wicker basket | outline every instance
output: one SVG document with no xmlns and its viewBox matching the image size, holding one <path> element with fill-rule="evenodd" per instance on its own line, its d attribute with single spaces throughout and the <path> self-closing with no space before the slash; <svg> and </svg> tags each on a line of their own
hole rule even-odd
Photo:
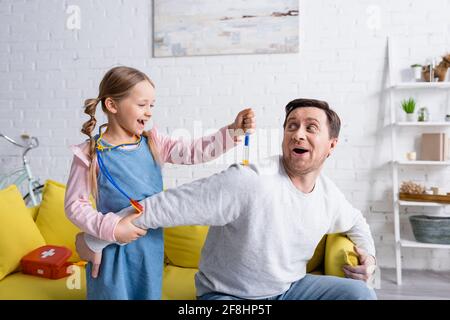
<svg viewBox="0 0 450 320">
<path fill-rule="evenodd" d="M 445 244 L 450 244 L 450 217 L 442 217 L 419 215 L 415 215 L 409 217 L 414 235 L 417 241 L 422 242 L 428 243 Z"/>
</svg>

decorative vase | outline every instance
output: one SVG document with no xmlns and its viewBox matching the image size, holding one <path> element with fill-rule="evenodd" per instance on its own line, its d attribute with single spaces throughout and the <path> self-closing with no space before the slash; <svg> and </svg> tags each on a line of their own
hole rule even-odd
<svg viewBox="0 0 450 320">
<path fill-rule="evenodd" d="M 418 82 L 422 81 L 422 66 L 418 66 L 411 68 L 413 69 L 414 79 L 415 79 L 417 83 Z"/>
<path fill-rule="evenodd" d="M 412 151 L 414 152 L 409 152 L 406 154 L 406 158 L 410 161 L 415 161 L 417 158 L 416 152 Z"/>
<path fill-rule="evenodd" d="M 421 122 L 425 122 L 430 120 L 430 117 L 428 109 L 425 107 L 421 108 L 420 107 L 418 114 L 418 121 Z"/>
<path fill-rule="evenodd" d="M 406 121 L 409 122 L 413 122 L 415 121 L 414 114 L 415 113 L 406 113 Z"/>
</svg>

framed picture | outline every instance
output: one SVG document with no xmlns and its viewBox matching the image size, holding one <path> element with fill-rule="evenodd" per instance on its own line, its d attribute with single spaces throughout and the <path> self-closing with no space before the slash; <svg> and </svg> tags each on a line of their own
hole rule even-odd
<svg viewBox="0 0 450 320">
<path fill-rule="evenodd" d="M 153 56 L 158 57 L 191 56 L 202 55 L 291 53 L 297 53 L 299 48 L 299 41 L 298 0 L 183 0 L 153 0 Z"/>
</svg>

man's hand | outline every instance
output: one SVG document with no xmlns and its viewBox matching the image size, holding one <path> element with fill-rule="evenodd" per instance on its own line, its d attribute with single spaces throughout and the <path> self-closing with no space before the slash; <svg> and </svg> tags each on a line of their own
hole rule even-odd
<svg viewBox="0 0 450 320">
<path fill-rule="evenodd" d="M 373 256 L 367 254 L 367 252 L 355 246 L 355 250 L 358 255 L 358 260 L 359 258 L 360 265 L 353 267 L 349 265 L 345 265 L 343 268 L 346 277 L 349 278 L 360 280 L 367 282 L 370 280 L 376 268 L 376 262 Z"/>
<path fill-rule="evenodd" d="M 78 233 L 76 236 L 76 250 L 81 259 L 92 263 L 92 269 L 91 274 L 93 278 L 97 278 L 99 272 L 99 268 L 101 263 L 102 257 L 102 252 L 97 253 L 91 250 L 87 245 L 84 238 L 84 233 Z"/>
<path fill-rule="evenodd" d="M 147 231 L 142 229 L 135 226 L 132 222 L 139 217 L 143 213 L 133 213 L 129 215 L 122 218 L 118 223 L 114 231 L 114 235 L 116 240 L 121 243 L 129 243 L 136 240 L 140 237 L 146 235 Z"/>
<path fill-rule="evenodd" d="M 244 135 L 246 132 L 253 133 L 255 128 L 256 128 L 255 115 L 254 111 L 250 108 L 240 111 L 237 116 L 235 120 L 232 124 L 228 126 L 228 129 L 232 131 L 231 132 L 232 136 L 237 138 L 238 137 Z"/>
</svg>

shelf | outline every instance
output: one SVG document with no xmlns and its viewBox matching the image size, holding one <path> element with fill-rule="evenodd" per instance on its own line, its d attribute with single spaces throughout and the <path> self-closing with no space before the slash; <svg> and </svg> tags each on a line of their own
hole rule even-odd
<svg viewBox="0 0 450 320">
<path fill-rule="evenodd" d="M 435 122 L 429 121 L 431 122 L 398 122 L 394 123 L 394 125 L 399 126 L 411 127 L 415 126 L 430 127 L 441 127 L 446 126 L 450 127 L 450 122 Z"/>
<path fill-rule="evenodd" d="M 425 243 L 409 240 L 401 239 L 401 241 L 400 242 L 402 247 L 408 247 L 421 248 L 440 249 L 450 249 L 450 244 L 439 244 L 429 243 Z"/>
<path fill-rule="evenodd" d="M 450 161 L 411 161 L 403 160 L 401 161 L 393 161 L 393 163 L 395 163 L 399 165 L 415 165 L 419 166 L 424 165 L 429 166 L 427 165 L 442 166 L 446 166 L 450 165 Z"/>
<path fill-rule="evenodd" d="M 392 89 L 428 89 L 426 88 L 435 89 L 445 89 L 450 88 L 450 82 L 448 81 L 446 82 L 408 82 L 398 83 L 391 86 Z"/>
<path fill-rule="evenodd" d="M 388 62 L 388 74 L 386 87 L 389 98 L 389 111 L 390 115 L 388 124 L 391 135 L 391 156 L 390 160 L 392 173 L 392 181 L 394 196 L 399 188 L 399 179 L 400 173 L 405 175 L 418 174 L 412 171 L 416 169 L 428 171 L 448 171 L 450 164 L 450 160 L 444 157 L 445 161 L 424 161 L 420 156 L 414 161 L 410 161 L 405 157 L 399 154 L 398 146 L 402 144 L 402 140 L 398 140 L 398 136 L 407 132 L 413 132 L 418 135 L 423 132 L 449 131 L 450 123 L 446 121 L 445 113 L 432 119 L 436 121 L 419 122 L 416 117 L 411 118 L 415 122 L 407 122 L 404 112 L 400 113 L 397 101 L 406 94 L 423 93 L 427 92 L 443 100 L 447 96 L 447 109 L 449 108 L 450 80 L 442 82 L 416 82 L 412 79 L 403 80 L 401 76 L 406 67 L 412 62 L 401 58 L 401 65 L 397 65 L 399 61 L 396 54 L 397 44 L 395 37 L 388 36 L 387 58 Z M 406 247 L 414 248 L 443 249 L 450 249 L 450 244 L 423 243 L 415 241 L 414 237 L 401 236 L 403 222 L 400 218 L 400 211 L 404 211 L 405 207 L 410 207 L 411 211 L 428 211 L 439 212 L 439 216 L 445 216 L 447 207 L 450 203 L 450 194 L 448 199 L 420 197 L 407 197 L 399 194 L 391 199 L 393 207 L 394 229 L 395 239 L 399 239 L 395 246 L 395 259 L 397 284 L 402 285 L 402 251 Z M 406 43 L 403 35 L 401 43 Z"/>
<path fill-rule="evenodd" d="M 398 203 L 401 206 L 411 206 L 430 207 L 442 207 L 450 204 L 439 203 L 431 202 L 427 202 L 411 201 L 399 200 Z"/>
</svg>

